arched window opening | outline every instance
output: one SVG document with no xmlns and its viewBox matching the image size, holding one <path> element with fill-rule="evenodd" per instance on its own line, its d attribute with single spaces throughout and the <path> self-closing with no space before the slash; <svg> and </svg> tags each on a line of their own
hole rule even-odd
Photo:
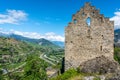
<svg viewBox="0 0 120 80">
<path fill-rule="evenodd" d="M 75 25 L 77 22 L 77 20 L 75 18 L 73 22 L 74 22 Z"/>
<path fill-rule="evenodd" d="M 91 18 L 89 16 L 86 20 L 86 22 L 88 26 L 89 28 L 91 24 Z"/>
</svg>

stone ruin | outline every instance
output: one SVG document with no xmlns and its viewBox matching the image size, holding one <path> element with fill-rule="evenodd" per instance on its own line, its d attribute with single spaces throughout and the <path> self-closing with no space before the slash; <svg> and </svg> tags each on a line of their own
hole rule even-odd
<svg viewBox="0 0 120 80">
<path fill-rule="evenodd" d="M 72 68 L 76 68 L 78 67 L 82 64 L 90 60 L 92 60 L 98 57 L 103 56 L 110 60 L 111 61 L 115 59 L 113 59 L 114 47 L 114 22 L 109 20 L 109 18 L 103 16 L 105 15 L 99 13 L 101 12 L 93 6 L 90 5 L 90 3 L 86 3 L 77 13 L 72 16 L 72 20 L 68 25 L 65 30 L 65 70 L 69 70 L 67 69 L 74 67 Z"/>
</svg>

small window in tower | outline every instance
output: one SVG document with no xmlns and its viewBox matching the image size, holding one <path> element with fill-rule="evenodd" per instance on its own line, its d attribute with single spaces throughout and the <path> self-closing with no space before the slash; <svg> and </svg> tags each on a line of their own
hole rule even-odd
<svg viewBox="0 0 120 80">
<path fill-rule="evenodd" d="M 104 36 L 102 34 L 102 39 L 104 39 Z"/>
<path fill-rule="evenodd" d="M 89 28 L 91 24 L 91 18 L 89 16 L 86 20 L 86 22 L 88 26 Z"/>
<path fill-rule="evenodd" d="M 88 34 L 90 34 L 90 29 L 88 29 Z"/>
<path fill-rule="evenodd" d="M 102 46 L 100 46 L 100 50 L 102 51 Z"/>
<path fill-rule="evenodd" d="M 82 17 L 86 16 L 85 15 L 84 11 L 82 14 Z"/>
<path fill-rule="evenodd" d="M 95 14 L 96 13 L 92 12 L 91 15 L 94 16 Z"/>
<path fill-rule="evenodd" d="M 101 17 L 99 18 L 100 22 L 103 22 L 103 18 Z"/>
<path fill-rule="evenodd" d="M 77 22 L 76 18 L 75 20 L 74 18 L 74 24 L 78 23 Z"/>
</svg>

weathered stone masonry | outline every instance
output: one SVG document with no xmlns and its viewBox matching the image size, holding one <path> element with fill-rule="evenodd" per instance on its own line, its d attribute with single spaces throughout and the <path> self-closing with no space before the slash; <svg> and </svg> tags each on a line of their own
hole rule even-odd
<svg viewBox="0 0 120 80">
<path fill-rule="evenodd" d="M 66 70 L 72 67 L 76 68 L 77 67 L 82 63 L 84 62 L 92 59 L 103 55 L 111 60 L 113 60 L 113 54 L 114 50 L 113 46 L 114 40 L 114 22 L 109 20 L 109 18 L 104 17 L 104 15 L 103 14 L 99 14 L 99 10 L 98 10 L 93 6 L 90 5 L 90 3 L 86 3 L 85 6 L 80 9 L 76 14 L 72 16 L 72 22 L 69 23 L 65 30 L 65 70 Z"/>
</svg>

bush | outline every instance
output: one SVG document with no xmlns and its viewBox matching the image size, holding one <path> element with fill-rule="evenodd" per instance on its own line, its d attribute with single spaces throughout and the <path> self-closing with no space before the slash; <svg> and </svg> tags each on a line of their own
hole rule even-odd
<svg viewBox="0 0 120 80">
<path fill-rule="evenodd" d="M 61 77 L 62 80 L 65 80 L 76 75 L 77 75 L 77 71 L 74 69 L 70 69 L 64 73 Z"/>
<path fill-rule="evenodd" d="M 93 80 L 101 80 L 99 77 L 95 77 Z"/>
<path fill-rule="evenodd" d="M 26 61 L 27 61 L 27 62 L 24 69 L 24 75 L 22 79 L 23 80 L 47 80 L 47 75 L 45 71 L 46 67 L 47 67 L 47 63 L 43 60 L 33 55 L 32 55 L 28 57 Z"/>
<path fill-rule="evenodd" d="M 52 80 L 66 80 L 75 76 L 79 74 L 78 73 L 76 69 L 72 68 L 66 71 L 66 72 L 61 75 L 60 75 L 55 78 L 51 79 Z"/>
<path fill-rule="evenodd" d="M 3 80 L 3 72 L 4 71 L 0 70 L 0 80 Z"/>
</svg>

